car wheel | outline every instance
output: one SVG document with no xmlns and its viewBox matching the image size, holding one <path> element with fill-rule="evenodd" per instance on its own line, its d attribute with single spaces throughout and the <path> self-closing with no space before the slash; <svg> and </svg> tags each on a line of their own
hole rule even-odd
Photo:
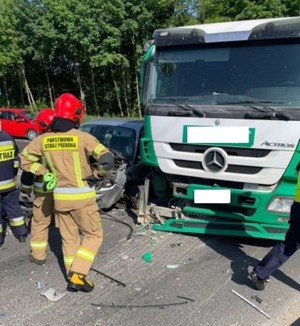
<svg viewBox="0 0 300 326">
<path fill-rule="evenodd" d="M 29 129 L 26 134 L 26 138 L 29 140 L 32 140 L 38 136 L 38 134 L 35 130 L 31 129 Z"/>
</svg>

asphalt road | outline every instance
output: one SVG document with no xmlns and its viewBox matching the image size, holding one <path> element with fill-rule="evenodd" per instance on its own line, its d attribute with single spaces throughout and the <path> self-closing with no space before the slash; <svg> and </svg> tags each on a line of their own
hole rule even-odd
<svg viewBox="0 0 300 326">
<path fill-rule="evenodd" d="M 109 216 L 102 213 L 105 236 L 104 243 L 96 260 L 94 268 L 124 284 L 124 286 L 92 270 L 89 275 L 96 285 L 94 291 L 88 294 L 80 293 L 69 293 L 59 301 L 53 303 L 39 293 L 43 290 L 38 287 L 44 285 L 61 293 L 65 290 L 66 284 L 63 273 L 60 239 L 57 229 L 51 227 L 50 244 L 46 266 L 37 266 L 28 261 L 29 243 L 21 244 L 12 235 L 8 235 L 5 244 L 0 250 L 1 295 L 0 300 L 0 326 L 63 325 L 98 325 L 121 326 L 142 325 L 147 326 L 162 325 L 187 325 L 191 326 L 214 325 L 218 326 L 249 325 L 277 326 L 298 325 L 295 321 L 300 316 L 299 297 L 299 256 L 298 252 L 280 271 L 275 273 L 265 291 L 259 292 L 255 290 L 247 276 L 250 269 L 267 251 L 272 242 L 261 240 L 206 236 L 193 236 L 178 234 L 154 232 L 135 225 L 135 213 L 122 210 L 112 210 Z M 234 290 L 269 316 L 269 318 L 231 291 Z M 148 262 L 143 259 L 143 255 L 148 252 L 152 254 L 152 261 Z"/>
<path fill-rule="evenodd" d="M 139 225 L 135 224 L 136 216 L 134 211 L 113 210 L 108 214 L 102 214 L 105 237 L 103 245 L 94 264 L 94 268 L 123 283 L 124 286 L 92 270 L 89 275 L 96 285 L 94 291 L 88 294 L 80 293 L 68 293 L 60 301 L 52 302 L 42 295 L 39 286 L 44 285 L 48 288 L 53 287 L 58 293 L 64 293 L 66 284 L 63 273 L 59 231 L 52 226 L 50 234 L 50 245 L 46 266 L 36 266 L 28 261 L 29 243 L 21 244 L 12 235 L 8 235 L 5 244 L 0 250 L 0 294 L 0 326 L 54 325 L 59 326 L 130 326 L 135 325 L 156 326 L 254 326 L 281 326 L 300 325 L 300 296 L 299 251 L 280 270 L 275 272 L 263 293 L 256 291 L 248 277 L 248 273 L 257 262 L 261 259 L 274 243 L 266 240 L 208 236 L 196 236 L 157 232 L 145 229 Z M 142 257 L 146 253 L 151 253 L 152 261 L 148 262 Z"/>
<path fill-rule="evenodd" d="M 29 143 L 29 141 L 25 139 L 16 139 L 17 144 L 20 152 L 22 151 L 25 146 Z"/>
</svg>

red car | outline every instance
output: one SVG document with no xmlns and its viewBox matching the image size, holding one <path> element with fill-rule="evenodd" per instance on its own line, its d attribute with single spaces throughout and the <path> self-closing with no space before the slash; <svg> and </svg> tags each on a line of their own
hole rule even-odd
<svg viewBox="0 0 300 326">
<path fill-rule="evenodd" d="M 30 140 L 34 139 L 40 134 L 40 130 L 38 125 L 34 122 L 35 115 L 29 111 L 24 109 L 10 108 L 0 108 L 0 120 L 2 124 L 2 129 L 12 136 L 18 138 L 26 138 Z"/>
</svg>

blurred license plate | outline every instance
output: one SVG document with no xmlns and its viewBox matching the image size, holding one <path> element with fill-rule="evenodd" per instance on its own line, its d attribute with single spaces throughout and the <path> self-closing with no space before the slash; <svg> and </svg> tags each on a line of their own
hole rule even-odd
<svg viewBox="0 0 300 326">
<path fill-rule="evenodd" d="M 194 193 L 194 203 L 198 204 L 203 203 L 217 203 L 230 203 L 231 201 L 231 191 L 228 189 L 224 190 L 195 190 Z"/>
</svg>

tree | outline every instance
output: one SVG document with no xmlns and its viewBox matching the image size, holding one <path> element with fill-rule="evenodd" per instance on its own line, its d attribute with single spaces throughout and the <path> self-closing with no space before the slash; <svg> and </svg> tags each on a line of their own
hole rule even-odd
<svg viewBox="0 0 300 326">
<path fill-rule="evenodd" d="M 70 92 L 84 100 L 89 114 L 127 116 L 142 115 L 139 97 L 140 68 L 142 65 L 144 44 L 151 39 L 154 29 L 202 23 L 271 17 L 295 16 L 300 15 L 299 0 L 227 0 L 109 0 L 0 0 L 0 76 L 2 95 L 2 103 L 6 105 L 29 105 L 34 111 L 36 107 L 52 106 L 55 98 L 63 92 Z"/>
<path fill-rule="evenodd" d="M 277 0 L 230 0 L 226 1 L 218 0 L 203 0 L 197 4 L 199 14 L 202 22 L 216 22 L 225 21 L 242 20 L 264 18 L 277 17 L 281 17 L 286 16 L 287 12 L 287 1 Z"/>
</svg>

